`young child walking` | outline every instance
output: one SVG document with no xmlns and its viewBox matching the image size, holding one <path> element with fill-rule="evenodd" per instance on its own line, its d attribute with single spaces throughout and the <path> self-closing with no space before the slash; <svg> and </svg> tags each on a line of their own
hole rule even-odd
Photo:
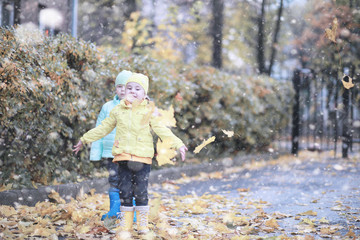
<svg viewBox="0 0 360 240">
<path fill-rule="evenodd" d="M 115 143 L 112 149 L 114 160 L 118 165 L 118 174 L 120 177 L 120 182 L 118 188 L 120 192 L 121 207 L 120 232 L 126 232 L 131 231 L 133 227 L 133 222 L 134 210 L 137 215 L 137 229 L 139 233 L 146 233 L 148 230 L 148 216 L 149 212 L 148 199 L 148 183 L 150 168 L 154 154 L 153 139 L 150 131 L 151 129 L 159 136 L 161 140 L 171 143 L 172 147 L 180 151 L 182 161 L 184 161 L 187 148 L 181 140 L 172 133 L 170 129 L 161 124 L 158 117 L 154 112 L 153 104 L 150 104 L 145 98 L 148 91 L 149 83 L 148 77 L 142 74 L 134 73 L 127 80 L 125 92 L 125 99 L 110 112 L 110 116 L 103 121 L 99 126 L 85 133 L 74 147 L 73 151 L 77 154 L 84 144 L 89 143 L 102 138 L 108 134 L 116 127 Z M 135 198 L 136 207 L 133 204 L 133 198 Z"/>
<path fill-rule="evenodd" d="M 119 216 L 120 210 L 120 204 L 119 189 L 118 189 L 120 178 L 118 174 L 118 164 L 113 162 L 112 148 L 114 143 L 115 137 L 115 128 L 113 131 L 103 138 L 92 143 L 90 153 L 90 161 L 98 161 L 104 158 L 109 174 L 108 180 L 110 187 L 108 191 L 110 202 L 110 211 L 102 216 L 101 220 L 105 220 L 105 218 L 110 218 Z M 132 71 L 122 70 L 117 76 L 115 82 L 115 90 L 116 94 L 112 100 L 105 103 L 102 107 L 97 119 L 96 126 L 100 125 L 102 121 L 110 115 L 110 111 L 125 97 L 125 87 L 127 79 L 132 75 Z"/>
</svg>

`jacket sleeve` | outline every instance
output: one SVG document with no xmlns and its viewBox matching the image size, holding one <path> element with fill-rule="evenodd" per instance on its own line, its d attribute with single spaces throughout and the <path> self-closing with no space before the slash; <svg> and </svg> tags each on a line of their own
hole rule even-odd
<svg viewBox="0 0 360 240">
<path fill-rule="evenodd" d="M 103 151 L 103 138 L 101 139 L 96 141 L 91 144 L 90 155 L 90 160 L 93 161 L 97 161 L 101 160 L 102 155 Z M 103 106 L 98 116 L 96 123 L 96 126 L 97 128 L 106 117 L 106 111 L 104 106 Z"/>
<path fill-rule="evenodd" d="M 109 134 L 115 127 L 116 125 L 116 119 L 114 110 L 113 109 L 110 113 L 110 116 L 104 119 L 99 126 L 90 130 L 83 135 L 80 139 L 84 144 L 93 142 L 102 138 Z"/>
<path fill-rule="evenodd" d="M 161 124 L 158 117 L 152 117 L 150 120 L 150 125 L 154 132 L 159 136 L 162 141 L 166 141 L 171 143 L 172 147 L 176 149 L 179 149 L 180 147 L 185 145 L 179 138 L 175 136 L 169 128 Z"/>
</svg>

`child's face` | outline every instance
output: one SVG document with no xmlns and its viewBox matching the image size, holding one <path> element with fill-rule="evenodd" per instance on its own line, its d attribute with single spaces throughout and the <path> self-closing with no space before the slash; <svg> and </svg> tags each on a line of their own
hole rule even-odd
<svg viewBox="0 0 360 240">
<path fill-rule="evenodd" d="M 132 103 L 135 100 L 143 100 L 145 97 L 145 91 L 141 85 L 137 83 L 133 82 L 130 82 L 126 84 L 125 94 L 128 101 Z"/>
<path fill-rule="evenodd" d="M 116 85 L 116 93 L 119 98 L 119 99 L 123 99 L 125 96 L 125 85 L 121 84 L 117 84 L 119 85 Z"/>
</svg>

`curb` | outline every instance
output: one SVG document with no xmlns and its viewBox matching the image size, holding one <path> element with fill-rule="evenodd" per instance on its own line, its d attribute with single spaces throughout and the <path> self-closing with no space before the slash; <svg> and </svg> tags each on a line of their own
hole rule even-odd
<svg viewBox="0 0 360 240">
<path fill-rule="evenodd" d="M 64 199 L 68 201 L 72 198 L 74 198 L 81 193 L 89 194 L 91 189 L 95 189 L 97 193 L 106 193 L 109 187 L 107 178 L 87 180 L 80 183 L 73 183 L 50 186 L 39 187 L 36 189 L 31 189 L 11 190 L 0 192 L 0 205 L 4 205 L 15 206 L 19 204 L 21 205 L 34 206 L 38 202 L 49 200 L 48 196 L 51 191 L 54 190 Z M 189 177 L 197 175 L 201 172 L 205 172 L 208 173 L 216 171 L 221 171 L 229 167 L 239 166 L 248 161 L 262 159 L 267 160 L 276 158 L 285 153 L 272 153 L 268 154 L 258 154 L 238 156 L 234 157 L 233 159 L 229 158 L 222 161 L 210 162 L 193 165 L 187 165 L 180 167 L 173 167 L 157 170 L 151 170 L 149 178 L 149 183 L 160 183 L 166 181 L 179 179 L 184 174 Z"/>
</svg>

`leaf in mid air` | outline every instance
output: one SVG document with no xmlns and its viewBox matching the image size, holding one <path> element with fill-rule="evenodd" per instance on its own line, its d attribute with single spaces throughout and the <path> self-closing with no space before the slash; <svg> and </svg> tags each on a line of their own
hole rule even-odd
<svg viewBox="0 0 360 240">
<path fill-rule="evenodd" d="M 159 119 L 160 123 L 168 127 L 176 127 L 176 121 L 174 117 L 174 109 L 172 105 L 171 105 L 168 110 L 166 110 L 158 109 L 158 110 L 160 114 Z"/>
<path fill-rule="evenodd" d="M 229 137 L 229 138 L 232 137 L 233 137 L 234 133 L 233 131 L 229 131 L 225 130 L 222 129 L 223 133 Z"/>
<path fill-rule="evenodd" d="M 338 21 L 336 17 L 333 21 L 332 26 L 331 28 L 326 28 L 325 30 L 325 34 L 328 39 L 333 42 L 336 43 L 336 34 L 338 25 Z"/>
<path fill-rule="evenodd" d="M 214 136 L 210 138 L 205 141 L 205 139 L 202 144 L 201 144 L 195 148 L 194 153 L 199 153 L 203 147 L 204 148 L 206 145 L 210 144 L 210 143 L 215 141 L 215 136 Z"/>
<path fill-rule="evenodd" d="M 170 146 L 172 146 L 171 142 L 165 141 L 163 142 L 159 139 L 156 146 L 157 148 L 157 154 L 156 159 L 158 163 L 159 166 L 161 166 L 165 164 L 169 164 L 174 165 L 174 162 L 170 160 L 173 159 L 176 155 L 177 154 L 175 150 Z"/>
<path fill-rule="evenodd" d="M 354 85 L 352 81 L 352 78 L 346 75 L 344 75 L 342 79 L 343 86 L 347 89 L 349 89 L 353 87 Z"/>
</svg>

